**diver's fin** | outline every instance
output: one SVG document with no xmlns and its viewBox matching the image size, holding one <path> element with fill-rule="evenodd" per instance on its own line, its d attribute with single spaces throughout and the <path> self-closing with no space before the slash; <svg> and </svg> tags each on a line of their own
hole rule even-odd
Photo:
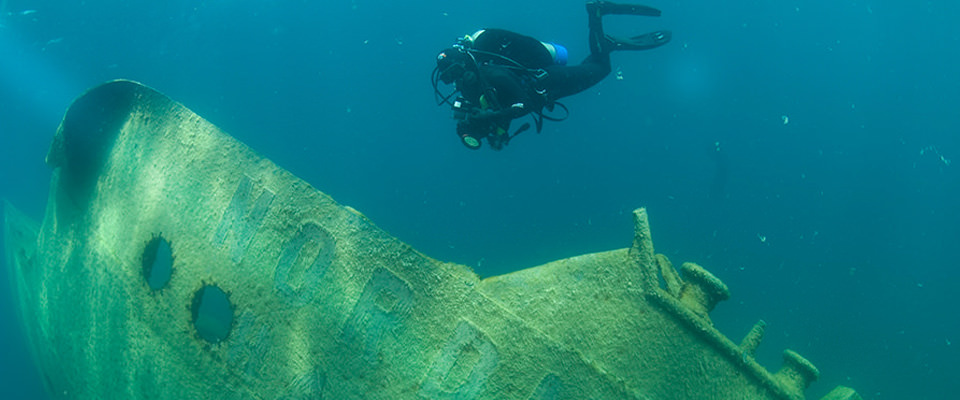
<svg viewBox="0 0 960 400">
<path fill-rule="evenodd" d="M 667 30 L 662 30 L 648 33 L 632 37 L 628 39 L 620 38 L 608 35 L 605 36 L 604 51 L 633 50 L 645 50 L 655 48 L 663 45 L 669 42 L 672 38 L 672 32 Z"/>
<path fill-rule="evenodd" d="M 604 1 L 593 1 L 586 4 L 589 13 L 593 15 L 601 16 L 606 15 L 636 15 L 658 17 L 661 15 L 661 11 L 652 7 L 635 4 L 621 4 Z"/>
</svg>

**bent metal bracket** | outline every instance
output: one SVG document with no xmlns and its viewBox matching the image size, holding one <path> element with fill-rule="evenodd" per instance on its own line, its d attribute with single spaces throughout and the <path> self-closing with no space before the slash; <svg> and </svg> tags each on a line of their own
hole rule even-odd
<svg viewBox="0 0 960 400">
<path fill-rule="evenodd" d="M 72 399 L 804 399 L 803 390 L 819 376 L 816 367 L 793 351 L 785 350 L 783 365 L 773 374 L 757 363 L 753 355 L 763 336 L 764 324 L 760 322 L 737 344 L 713 328 L 708 312 L 730 294 L 724 284 L 700 266 L 685 262 L 678 272 L 665 257 L 654 253 L 645 209 L 634 211 L 635 237 L 631 248 L 584 255 L 482 280 L 466 266 L 435 261 L 382 231 L 356 210 L 342 205 L 256 153 L 175 101 L 134 81 L 112 81 L 89 90 L 70 105 L 46 159 L 53 171 L 46 216 L 39 226 L 7 203 L 4 208 L 6 253 L 23 326 L 51 397 Z M 837 386 L 825 399 L 860 399 L 852 389 Z"/>
</svg>

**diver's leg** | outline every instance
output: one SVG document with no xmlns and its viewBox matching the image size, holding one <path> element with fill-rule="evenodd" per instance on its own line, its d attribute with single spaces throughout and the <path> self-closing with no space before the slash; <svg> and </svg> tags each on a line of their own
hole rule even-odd
<svg viewBox="0 0 960 400">
<path fill-rule="evenodd" d="M 550 101 L 552 101 L 581 92 L 598 83 L 611 72 L 610 53 L 615 47 L 615 43 L 604 34 L 602 23 L 602 16 L 606 13 L 609 3 L 604 1 L 593 1 L 586 4 L 588 16 L 590 54 L 581 64 L 574 66 L 555 66 L 547 68 L 547 76 L 542 84 L 548 95 Z"/>
<path fill-rule="evenodd" d="M 550 101 L 552 101 L 581 92 L 600 82 L 611 72 L 611 66 L 609 52 L 602 52 L 589 55 L 581 64 L 574 66 L 555 66 L 547 69 L 548 74 L 543 83 L 543 87 L 546 91 Z"/>
<path fill-rule="evenodd" d="M 548 74 L 543 83 L 543 87 L 546 91 L 551 101 L 581 92 L 603 80 L 611 71 L 610 52 L 617 50 L 639 50 L 657 47 L 669 41 L 671 37 L 670 31 L 659 31 L 624 39 L 617 38 L 604 33 L 602 19 L 603 15 L 617 14 L 659 16 L 661 11 L 646 6 L 627 4 L 620 4 L 603 1 L 593 1 L 585 4 L 588 15 L 589 41 L 591 53 L 581 64 L 574 66 L 554 66 L 547 69 Z"/>
</svg>

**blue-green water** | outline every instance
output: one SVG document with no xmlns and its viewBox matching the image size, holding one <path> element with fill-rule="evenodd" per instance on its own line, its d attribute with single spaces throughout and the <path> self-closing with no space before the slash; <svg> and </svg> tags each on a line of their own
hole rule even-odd
<svg viewBox="0 0 960 400">
<path fill-rule="evenodd" d="M 572 112 L 569 120 L 519 135 L 503 152 L 466 150 L 455 136 L 449 110 L 435 106 L 429 79 L 436 53 L 462 35 L 483 27 L 502 27 L 566 45 L 574 62 L 587 55 L 586 18 L 581 0 L 456 2 L 311 1 L 0 1 L 0 194 L 37 219 L 42 217 L 50 172 L 42 160 L 63 111 L 84 89 L 115 77 L 137 80 L 166 93 L 337 200 L 364 212 L 378 225 L 432 257 L 470 265 L 486 277 L 582 253 L 629 246 L 632 208 L 648 206 L 656 248 L 676 261 L 700 262 L 731 286 L 733 297 L 714 312 L 714 321 L 729 337 L 740 338 L 759 317 L 770 324 L 758 357 L 769 369 L 779 369 L 781 349 L 793 348 L 815 363 L 824 375 L 806 394 L 816 399 L 838 383 L 854 387 L 867 399 L 948 399 L 960 390 L 957 367 L 960 320 L 956 316 L 958 265 L 951 245 L 960 241 L 960 171 L 960 122 L 956 121 L 960 102 L 960 3 L 949 1 L 751 1 L 728 5 L 703 0 L 649 2 L 665 12 L 662 18 L 615 17 L 607 20 L 610 33 L 639 33 L 662 28 L 674 30 L 674 42 L 653 51 L 613 54 L 613 67 L 622 73 L 565 102 Z M 0 311 L 6 350 L 0 364 L 0 389 L 6 398 L 43 399 L 40 380 L 15 324 L 6 274 L 2 273 Z"/>
</svg>

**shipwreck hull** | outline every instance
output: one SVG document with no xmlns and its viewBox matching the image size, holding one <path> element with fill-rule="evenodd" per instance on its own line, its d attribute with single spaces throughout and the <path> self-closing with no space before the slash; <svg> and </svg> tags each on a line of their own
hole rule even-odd
<svg viewBox="0 0 960 400">
<path fill-rule="evenodd" d="M 46 160 L 54 170 L 45 218 L 39 226 L 7 204 L 5 208 L 6 252 L 23 325 L 51 395 L 55 398 L 93 399 L 803 399 L 803 389 L 819 375 L 814 366 L 789 350 L 779 371 L 771 374 L 753 360 L 764 330 L 761 322 L 739 343 L 732 342 L 711 326 L 708 311 L 729 295 L 724 284 L 698 266 L 684 263 L 682 278 L 664 256 L 654 255 L 645 209 L 634 212 L 635 236 L 632 248 L 585 255 L 482 280 L 466 266 L 436 261 L 383 232 L 359 212 L 340 204 L 259 155 L 175 101 L 136 82 L 113 81 L 92 89 L 76 100 L 66 114 Z M 827 399 L 859 399 L 852 389 L 836 388 Z"/>
</svg>

